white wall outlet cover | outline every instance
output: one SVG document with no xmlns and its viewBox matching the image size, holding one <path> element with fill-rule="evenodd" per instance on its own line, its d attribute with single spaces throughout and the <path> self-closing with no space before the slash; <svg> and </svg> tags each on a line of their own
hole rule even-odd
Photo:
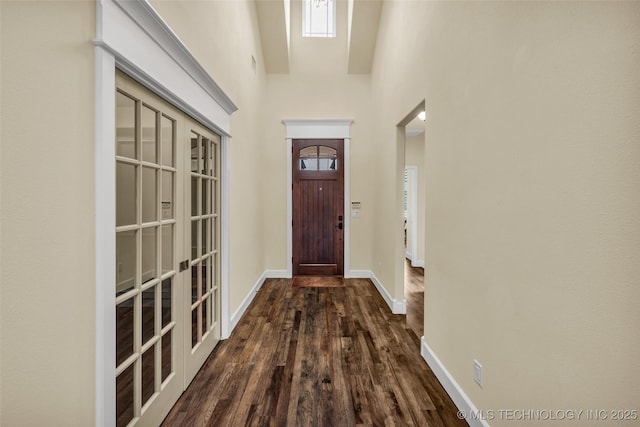
<svg viewBox="0 0 640 427">
<path fill-rule="evenodd" d="M 483 383 L 482 370 L 482 366 L 478 361 L 474 359 L 474 379 L 477 384 L 481 387 L 482 387 Z"/>
</svg>

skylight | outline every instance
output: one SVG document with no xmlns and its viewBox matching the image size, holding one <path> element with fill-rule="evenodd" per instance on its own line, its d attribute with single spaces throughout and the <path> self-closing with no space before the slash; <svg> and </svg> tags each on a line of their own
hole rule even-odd
<svg viewBox="0 0 640 427">
<path fill-rule="evenodd" d="M 303 37 L 336 37 L 336 27 L 335 23 L 336 13 L 336 9 L 335 0 L 304 0 L 303 15 Z"/>
</svg>

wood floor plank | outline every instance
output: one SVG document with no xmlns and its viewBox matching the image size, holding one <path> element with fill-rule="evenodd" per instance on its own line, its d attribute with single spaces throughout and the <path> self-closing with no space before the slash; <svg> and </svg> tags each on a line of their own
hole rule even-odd
<svg viewBox="0 0 640 427">
<path fill-rule="evenodd" d="M 455 427 L 468 425 L 456 417 L 457 409 L 420 355 L 420 338 L 422 334 L 423 284 L 419 270 L 412 269 L 407 272 L 410 283 L 406 286 L 408 310 L 407 316 L 393 315 L 371 282 L 366 279 L 344 279 L 344 287 L 291 287 L 291 279 L 270 279 L 265 282 L 229 339 L 220 343 L 165 420 L 162 426 L 268 426 L 272 427 L 291 426 L 412 426 Z"/>
</svg>

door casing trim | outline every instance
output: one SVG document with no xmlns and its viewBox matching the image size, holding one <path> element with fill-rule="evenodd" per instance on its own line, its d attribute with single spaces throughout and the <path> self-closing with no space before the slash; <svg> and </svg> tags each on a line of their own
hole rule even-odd
<svg viewBox="0 0 640 427">
<path fill-rule="evenodd" d="M 292 164 L 293 158 L 292 153 L 293 139 L 344 139 L 344 225 L 345 229 L 344 236 L 344 257 L 343 261 L 344 277 L 351 277 L 350 264 L 350 145 L 350 129 L 353 119 L 283 119 L 282 123 L 286 126 L 287 194 L 287 262 L 286 277 L 291 278 L 293 269 L 293 229 L 292 225 L 293 215 L 292 187 L 293 181 Z"/>
</svg>

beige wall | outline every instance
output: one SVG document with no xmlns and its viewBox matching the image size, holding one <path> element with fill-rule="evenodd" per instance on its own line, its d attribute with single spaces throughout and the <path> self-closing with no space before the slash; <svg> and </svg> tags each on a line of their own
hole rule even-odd
<svg viewBox="0 0 640 427">
<path fill-rule="evenodd" d="M 374 217 L 373 194 L 375 190 L 370 185 L 376 174 L 371 162 L 375 157 L 370 143 L 371 133 L 370 77 L 366 75 L 347 75 L 346 32 L 347 1 L 338 2 L 337 19 L 337 37 L 333 39 L 317 39 L 303 38 L 300 17 L 302 13 L 300 1 L 293 1 L 291 5 L 291 62 L 289 74 L 271 74 L 267 76 L 267 104 L 263 113 L 264 127 L 265 164 L 268 168 L 265 172 L 270 178 L 264 180 L 261 188 L 264 198 L 265 262 L 269 269 L 284 270 L 287 266 L 287 237 L 286 207 L 287 194 L 286 177 L 287 168 L 286 155 L 285 126 L 280 122 L 284 119 L 352 119 L 350 152 L 351 156 L 351 199 L 362 202 L 361 218 L 351 218 L 351 249 L 350 253 L 351 269 L 369 269 L 373 242 L 372 227 Z"/>
<path fill-rule="evenodd" d="M 394 199 L 394 148 L 387 143 L 395 137 L 395 124 L 424 98 L 428 114 L 426 126 L 426 243 L 425 340 L 469 397 L 480 409 L 638 409 L 640 372 L 639 300 L 640 200 L 640 128 L 638 120 L 640 112 L 640 3 L 539 2 L 389 2 L 384 5 L 372 80 L 376 125 L 372 144 L 377 156 L 379 225 L 394 216 L 386 201 Z M 384 266 L 378 271 L 386 283 L 394 236 L 392 232 L 379 227 L 373 258 Z M 472 365 L 474 357 L 484 365 L 484 388 L 474 384 Z M 614 422 L 588 422 L 583 419 L 581 425 L 618 425 Z M 492 426 L 515 424 L 495 419 Z"/>
<path fill-rule="evenodd" d="M 222 89 L 238 107 L 231 120 L 230 183 L 230 253 L 231 315 L 235 312 L 267 267 L 264 259 L 263 220 L 264 202 L 261 191 L 267 169 L 264 163 L 265 137 L 262 123 L 264 111 L 265 74 L 254 2 L 248 1 L 214 1 L 210 2 L 152 1 L 153 6 L 174 30 Z M 256 69 L 252 65 L 252 55 L 256 60 Z"/>
<path fill-rule="evenodd" d="M 0 424 L 4 426 L 46 426 L 94 425 L 94 368 L 95 364 L 94 313 L 94 220 L 93 47 L 90 40 L 95 36 L 95 2 L 14 2 L 2 1 L 1 6 L 1 86 L 2 92 L 0 193 L 2 201 L 0 254 L 2 261 L 0 298 L 2 331 Z"/>
</svg>

